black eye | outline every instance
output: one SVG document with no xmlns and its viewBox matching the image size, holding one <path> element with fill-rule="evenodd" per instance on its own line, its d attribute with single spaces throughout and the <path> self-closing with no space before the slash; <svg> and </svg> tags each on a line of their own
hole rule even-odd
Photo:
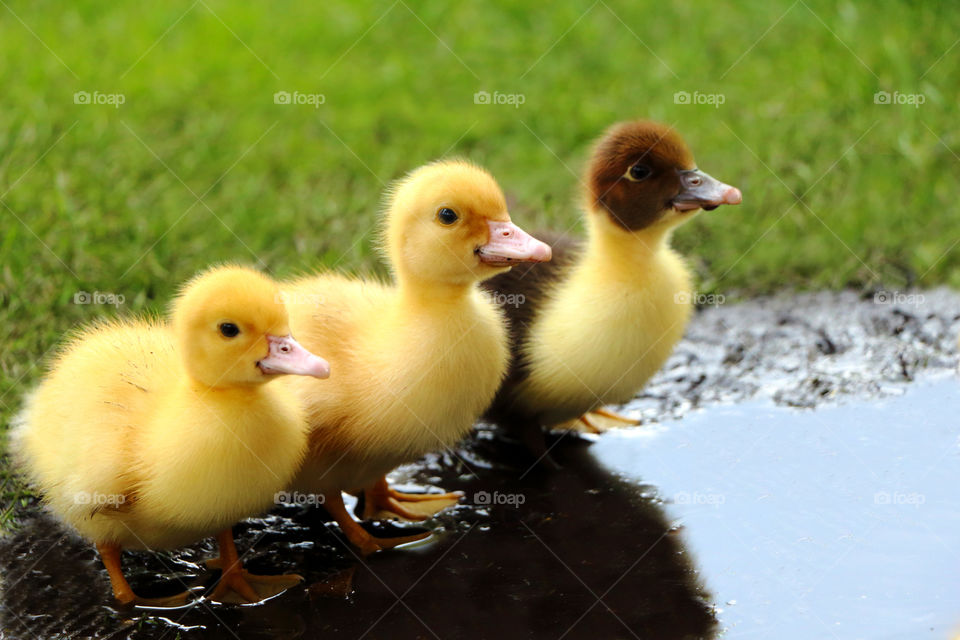
<svg viewBox="0 0 960 640">
<path fill-rule="evenodd" d="M 630 167 L 629 172 L 629 178 L 635 181 L 640 181 L 646 179 L 652 174 L 652 170 L 647 165 L 637 164 Z"/>
<path fill-rule="evenodd" d="M 441 224 L 447 225 L 451 225 L 456 222 L 459 218 L 455 211 L 449 208 L 444 207 L 439 209 L 437 213 L 437 218 Z"/>
<path fill-rule="evenodd" d="M 220 323 L 218 327 L 220 334 L 228 338 L 232 338 L 236 336 L 240 333 L 240 329 L 236 324 L 228 322 Z"/>
</svg>

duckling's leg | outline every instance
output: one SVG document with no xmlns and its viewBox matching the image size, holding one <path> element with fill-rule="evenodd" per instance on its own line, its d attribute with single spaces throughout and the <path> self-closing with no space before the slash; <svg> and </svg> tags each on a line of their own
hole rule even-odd
<svg viewBox="0 0 960 640">
<path fill-rule="evenodd" d="M 125 605 L 133 603 L 137 598 L 122 572 L 121 550 L 120 546 L 112 543 L 97 543 L 97 549 L 102 561 L 110 577 L 114 598 L 121 604 Z"/>
<path fill-rule="evenodd" d="M 254 603 L 278 594 L 302 582 L 304 577 L 294 574 L 271 576 L 264 576 L 252 574 L 242 568 L 232 534 L 232 530 L 228 528 L 218 533 L 217 540 L 220 552 L 218 563 L 222 570 L 221 576 L 210 597 L 215 601 L 236 604 Z"/>
<path fill-rule="evenodd" d="M 442 509 L 455 504 L 463 496 L 463 492 L 439 493 L 421 493 L 415 494 L 405 493 L 392 489 L 389 485 L 385 476 L 381 476 L 372 487 L 364 490 L 364 519 L 370 519 L 379 511 L 388 511 L 406 519 L 418 521 L 425 520 Z M 432 505 L 423 510 L 413 510 L 404 506 L 403 502 L 413 503 L 434 502 L 443 503 Z"/>
<path fill-rule="evenodd" d="M 348 512 L 343 502 L 343 498 L 339 491 L 333 491 L 324 494 L 325 501 L 323 506 L 339 525 L 342 531 L 349 541 L 360 550 L 363 555 L 368 555 L 377 551 L 392 548 L 405 543 L 421 540 L 431 536 L 430 532 L 401 537 L 381 538 L 374 537 L 359 525 Z"/>
<path fill-rule="evenodd" d="M 186 591 L 172 596 L 160 598 L 141 598 L 135 594 L 126 579 L 122 570 L 121 547 L 114 543 L 97 543 L 97 549 L 103 563 L 110 577 L 114 598 L 122 605 L 134 604 L 138 605 L 162 607 L 173 607 L 185 604 L 190 591 Z"/>
<path fill-rule="evenodd" d="M 534 464 L 540 464 L 545 468 L 551 470 L 558 470 L 562 468 L 550 455 L 546 442 L 546 438 L 543 429 L 538 421 L 534 420 L 524 420 L 519 427 L 520 433 L 522 440 L 528 451 L 535 459 Z"/>
</svg>

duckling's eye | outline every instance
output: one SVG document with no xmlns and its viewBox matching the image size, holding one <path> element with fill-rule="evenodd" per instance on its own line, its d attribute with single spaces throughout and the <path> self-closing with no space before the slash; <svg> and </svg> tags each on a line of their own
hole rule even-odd
<svg viewBox="0 0 960 640">
<path fill-rule="evenodd" d="M 236 337 L 240 333 L 240 329 L 236 324 L 228 322 L 224 322 L 218 325 L 219 332 L 225 337 L 230 338 Z"/>
<path fill-rule="evenodd" d="M 453 225 L 459 218 L 456 212 L 449 208 L 443 207 L 438 210 L 437 214 L 437 218 L 442 225 Z"/>
<path fill-rule="evenodd" d="M 641 181 L 651 176 L 652 171 L 647 165 L 636 164 L 631 166 L 626 175 L 627 178 L 633 181 Z"/>
</svg>

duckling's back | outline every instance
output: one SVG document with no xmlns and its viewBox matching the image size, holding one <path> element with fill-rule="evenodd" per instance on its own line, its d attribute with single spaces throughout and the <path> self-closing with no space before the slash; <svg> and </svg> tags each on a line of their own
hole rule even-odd
<svg viewBox="0 0 960 640">
<path fill-rule="evenodd" d="M 91 514 L 106 509 L 123 508 L 124 497 L 133 480 L 129 475 L 137 433 L 136 416 L 149 415 L 156 401 L 158 377 L 178 372 L 179 365 L 169 332 L 162 325 L 149 321 L 98 325 L 81 332 L 67 343 L 52 363 L 48 375 L 28 401 L 14 434 L 15 453 L 22 468 L 41 491 L 53 511 L 75 526 L 89 520 Z"/>
<path fill-rule="evenodd" d="M 536 236 L 551 245 L 553 256 L 550 262 L 521 264 L 482 283 L 481 287 L 496 299 L 502 301 L 509 328 L 510 348 L 510 361 L 509 370 L 491 405 L 484 414 L 484 419 L 506 427 L 518 420 L 528 419 L 517 404 L 518 387 L 530 376 L 530 362 L 525 347 L 530 338 L 530 331 L 542 308 L 549 301 L 551 293 L 558 283 L 565 279 L 582 251 L 581 244 L 568 235 L 546 231 L 537 231 Z"/>
</svg>

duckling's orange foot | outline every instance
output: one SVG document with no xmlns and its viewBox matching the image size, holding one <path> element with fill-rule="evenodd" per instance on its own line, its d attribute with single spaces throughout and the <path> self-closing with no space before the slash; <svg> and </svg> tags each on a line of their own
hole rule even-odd
<svg viewBox="0 0 960 640">
<path fill-rule="evenodd" d="M 136 595 L 134 592 L 130 591 L 119 594 L 115 594 L 115 600 L 117 604 L 123 607 L 133 606 L 137 607 L 156 608 L 175 608 L 183 606 L 187 604 L 193 594 L 193 591 L 184 591 L 180 593 L 163 597 L 143 597 Z"/>
<path fill-rule="evenodd" d="M 404 493 L 391 488 L 384 477 L 381 477 L 373 487 L 364 491 L 364 519 L 371 519 L 375 517 L 389 517 L 393 515 L 409 520 L 418 521 L 425 520 L 442 510 L 457 503 L 462 496 L 463 492 L 437 493 Z"/>
<path fill-rule="evenodd" d="M 161 608 L 178 607 L 186 604 L 191 591 L 185 591 L 171 596 L 152 598 L 144 598 L 137 595 L 132 589 L 123 574 L 121 560 L 121 549 L 119 545 L 112 543 L 98 543 L 97 548 L 106 569 L 110 577 L 114 598 L 119 605 L 124 606 L 163 607 Z"/>
<path fill-rule="evenodd" d="M 271 576 L 252 574 L 244 569 L 224 572 L 209 598 L 217 602 L 232 604 L 247 604 L 259 602 L 277 595 L 303 582 L 304 577 L 294 574 L 287 574 Z"/>
<path fill-rule="evenodd" d="M 390 488 L 390 496 L 396 500 L 403 502 L 418 502 L 442 500 L 450 500 L 457 502 L 465 494 L 461 491 L 441 493 L 407 493 L 398 491 Z"/>
<path fill-rule="evenodd" d="M 230 529 L 224 529 L 216 535 L 221 556 L 214 562 L 208 562 L 208 566 L 218 565 L 223 568 L 220 579 L 210 595 L 210 599 L 221 603 L 242 604 L 255 603 L 274 596 L 304 581 L 301 576 L 293 574 L 274 576 L 263 576 L 252 574 L 243 568 Z"/>
<path fill-rule="evenodd" d="M 340 490 L 323 494 L 325 498 L 324 506 L 337 523 L 349 542 L 365 556 L 377 551 L 389 549 L 407 543 L 426 539 L 432 535 L 430 531 L 424 531 L 420 533 L 407 536 L 383 538 L 375 537 L 354 520 L 345 508 Z"/>
<path fill-rule="evenodd" d="M 600 408 L 589 413 L 606 418 L 615 422 L 618 422 L 632 426 L 639 426 L 642 421 Z"/>
<path fill-rule="evenodd" d="M 362 533 L 352 533 L 348 535 L 348 538 L 353 545 L 357 547 L 362 555 L 366 556 L 376 552 L 393 548 L 400 545 L 425 539 L 431 536 L 431 532 L 425 532 L 418 534 L 408 536 L 384 538 L 375 537 L 367 533 L 361 529 Z"/>
<path fill-rule="evenodd" d="M 192 591 L 185 591 L 174 595 L 163 597 L 147 598 L 135 596 L 132 603 L 121 603 L 124 604 L 132 604 L 139 607 L 156 608 L 172 608 L 185 606 L 193 593 Z"/>
<path fill-rule="evenodd" d="M 559 428 L 562 428 L 594 434 L 600 434 L 613 429 L 622 428 L 626 426 L 637 426 L 641 424 L 640 421 L 601 408 L 586 413 L 576 419 L 564 424 Z"/>
</svg>

